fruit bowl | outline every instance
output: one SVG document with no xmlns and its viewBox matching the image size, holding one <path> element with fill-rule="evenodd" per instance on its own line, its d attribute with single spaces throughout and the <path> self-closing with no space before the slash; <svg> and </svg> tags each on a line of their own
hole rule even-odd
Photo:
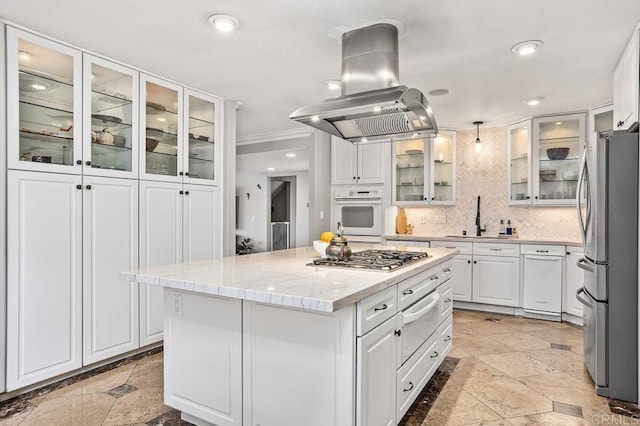
<svg viewBox="0 0 640 426">
<path fill-rule="evenodd" d="M 314 240 L 313 242 L 313 246 L 316 251 L 322 258 L 326 258 L 327 257 L 325 251 L 329 244 L 328 242 L 324 242 L 319 240 Z"/>
</svg>

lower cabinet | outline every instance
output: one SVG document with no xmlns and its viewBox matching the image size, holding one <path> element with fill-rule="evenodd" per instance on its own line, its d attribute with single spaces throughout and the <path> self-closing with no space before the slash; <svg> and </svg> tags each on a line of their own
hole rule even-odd
<svg viewBox="0 0 640 426">
<path fill-rule="evenodd" d="M 472 255 L 458 255 L 453 260 L 453 275 L 451 279 L 453 290 L 453 299 L 459 301 L 472 302 Z"/>
<path fill-rule="evenodd" d="M 520 257 L 505 257 L 478 255 L 474 255 L 473 259 L 473 302 L 515 307 L 520 305 Z"/>
<path fill-rule="evenodd" d="M 146 181 L 140 181 L 140 267 L 188 262 L 221 257 L 221 240 L 215 235 L 221 235 L 218 194 L 218 188 L 209 186 Z M 162 288 L 152 285 L 140 284 L 140 345 L 144 346 L 163 340 L 163 297 Z"/>
<path fill-rule="evenodd" d="M 7 392 L 80 368 L 82 362 L 82 176 L 16 171 L 8 171 L 7 204 L 7 251 L 8 255 L 7 318 Z"/>
</svg>

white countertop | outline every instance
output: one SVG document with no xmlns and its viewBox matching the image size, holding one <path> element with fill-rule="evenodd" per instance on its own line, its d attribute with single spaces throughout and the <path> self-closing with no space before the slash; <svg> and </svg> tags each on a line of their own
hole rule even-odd
<svg viewBox="0 0 640 426">
<path fill-rule="evenodd" d="M 439 236 L 420 234 L 393 234 L 383 236 L 384 239 L 398 241 L 453 241 L 472 242 L 476 243 L 480 242 L 497 243 L 522 244 L 560 245 L 574 246 L 583 247 L 582 241 L 568 240 L 556 240 L 548 238 L 534 238 L 530 237 L 522 238 L 523 237 L 512 238 L 485 236 L 480 237 L 472 236 Z"/>
<path fill-rule="evenodd" d="M 188 263 L 141 268 L 137 272 L 120 272 L 120 279 L 182 290 L 318 311 L 333 312 L 351 304 L 451 258 L 458 254 L 457 250 L 442 248 L 423 249 L 411 247 L 410 251 L 428 251 L 429 258 L 390 272 L 305 266 L 318 256 L 312 246 L 294 249 L 268 252 Z M 378 245 L 352 244 L 353 251 L 384 247 Z"/>
</svg>

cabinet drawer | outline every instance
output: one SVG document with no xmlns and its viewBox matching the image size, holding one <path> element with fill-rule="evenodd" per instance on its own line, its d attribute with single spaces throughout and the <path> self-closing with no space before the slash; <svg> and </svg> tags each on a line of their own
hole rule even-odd
<svg viewBox="0 0 640 426">
<path fill-rule="evenodd" d="M 439 356 L 438 349 L 439 337 L 438 333 L 434 333 L 413 355 L 397 372 L 396 384 L 397 386 L 397 419 L 401 419 L 415 400 L 422 389 L 434 373 L 443 358 Z"/>
<path fill-rule="evenodd" d="M 520 245 L 518 244 L 485 243 L 473 243 L 473 255 L 482 255 L 503 256 L 512 257 L 520 255 Z"/>
<path fill-rule="evenodd" d="M 453 292 L 452 281 L 448 280 L 437 289 L 440 294 L 440 307 L 439 305 L 440 313 L 440 321 L 442 321 L 448 317 L 452 314 L 453 304 Z"/>
<path fill-rule="evenodd" d="M 566 250 L 565 246 L 557 245 L 521 245 L 521 252 L 523 255 L 528 254 L 543 255 L 566 256 Z"/>
<path fill-rule="evenodd" d="M 402 310 L 409 306 L 435 289 L 441 281 L 441 274 L 439 267 L 435 267 L 402 281 L 397 285 L 397 289 L 399 310 Z"/>
<path fill-rule="evenodd" d="M 431 241 L 431 247 L 441 247 L 445 248 L 456 249 L 460 251 L 460 254 L 472 254 L 472 242 L 444 241 Z"/>
<path fill-rule="evenodd" d="M 358 302 L 357 307 L 357 335 L 362 336 L 397 313 L 397 287 L 395 285 L 372 295 Z"/>
<path fill-rule="evenodd" d="M 393 242 L 393 244 L 397 247 L 416 247 L 429 248 L 430 246 L 430 242 L 428 241 L 412 241 L 399 240 L 395 241 L 390 241 L 390 243 Z"/>
<path fill-rule="evenodd" d="M 441 282 L 444 282 L 451 278 L 453 274 L 453 259 L 451 259 L 441 264 L 440 267 L 441 272 L 440 273 L 440 278 Z"/>
<path fill-rule="evenodd" d="M 439 357 L 443 358 L 447 356 L 452 346 L 452 317 L 450 314 L 440 326 L 437 333 L 438 337 L 438 349 Z"/>
</svg>

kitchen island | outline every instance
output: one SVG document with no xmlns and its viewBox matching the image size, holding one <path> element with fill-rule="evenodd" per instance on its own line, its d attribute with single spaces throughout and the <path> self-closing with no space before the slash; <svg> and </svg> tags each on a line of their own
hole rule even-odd
<svg viewBox="0 0 640 426">
<path fill-rule="evenodd" d="M 165 403 L 181 411 L 184 419 L 198 425 L 350 425 L 397 424 L 451 348 L 451 290 L 452 260 L 458 251 L 444 248 L 427 249 L 427 258 L 390 272 L 307 266 L 318 255 L 309 247 L 190 263 L 152 267 L 120 275 L 128 281 L 163 286 L 165 309 Z M 373 248 L 369 245 L 353 245 L 354 251 Z"/>
</svg>

